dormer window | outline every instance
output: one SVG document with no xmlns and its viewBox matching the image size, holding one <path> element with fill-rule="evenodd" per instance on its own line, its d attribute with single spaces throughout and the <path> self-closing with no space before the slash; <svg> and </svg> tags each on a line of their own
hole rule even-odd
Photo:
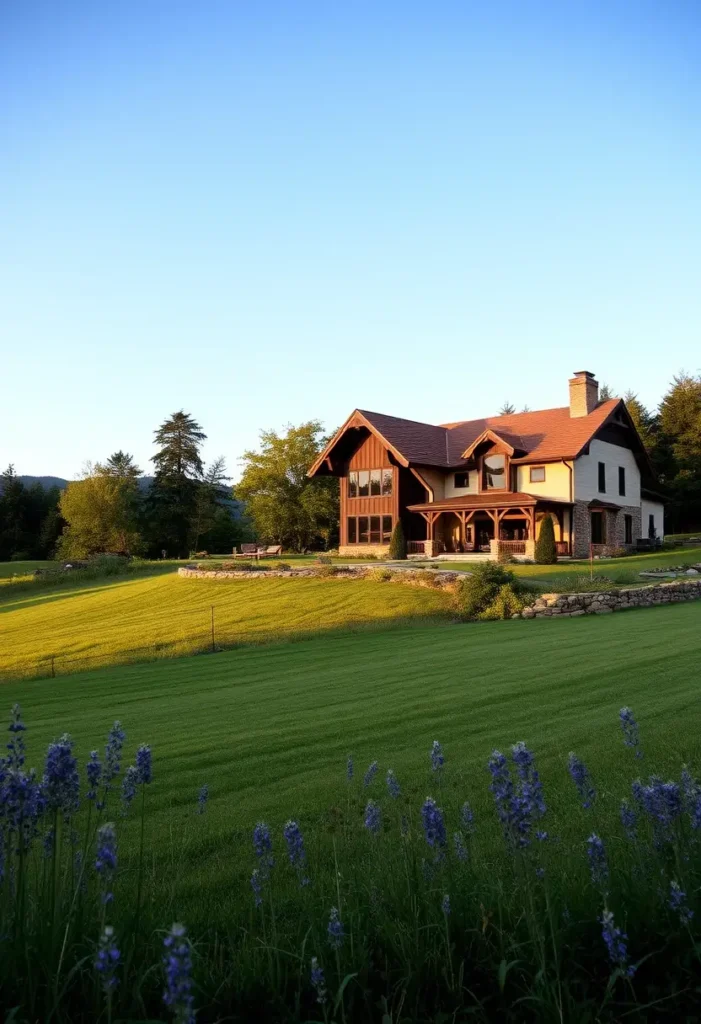
<svg viewBox="0 0 701 1024">
<path fill-rule="evenodd" d="M 454 485 L 455 489 L 465 489 L 470 487 L 470 476 L 469 472 L 459 472 L 454 474 Z"/>
<path fill-rule="evenodd" d="M 506 483 L 505 466 L 506 460 L 504 454 L 495 454 L 491 455 L 485 455 L 482 462 L 482 490 L 502 490 L 506 489 Z"/>
</svg>

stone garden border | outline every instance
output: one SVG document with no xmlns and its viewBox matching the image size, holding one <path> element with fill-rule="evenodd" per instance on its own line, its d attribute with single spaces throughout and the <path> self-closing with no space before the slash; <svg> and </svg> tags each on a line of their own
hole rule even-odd
<svg viewBox="0 0 701 1024">
<path fill-rule="evenodd" d="M 572 594 L 543 594 L 531 605 L 512 617 L 528 619 L 558 616 L 572 617 L 590 614 L 604 614 L 636 608 L 701 599 L 701 577 L 693 580 L 677 580 L 634 588 Z"/>
<path fill-rule="evenodd" d="M 381 564 L 356 566 L 350 565 L 335 565 L 332 573 L 325 571 L 327 567 L 311 566 L 286 570 L 268 569 L 254 571 L 214 570 L 205 569 L 194 566 L 178 567 L 178 575 L 190 578 L 223 579 L 318 578 L 329 578 L 341 580 L 374 579 L 406 585 L 453 591 L 459 580 L 465 576 L 462 571 L 397 568 L 385 567 Z"/>
</svg>

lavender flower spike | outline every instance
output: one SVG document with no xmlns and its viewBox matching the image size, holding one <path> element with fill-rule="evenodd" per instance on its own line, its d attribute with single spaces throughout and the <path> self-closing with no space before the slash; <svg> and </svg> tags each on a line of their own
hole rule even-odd
<svg viewBox="0 0 701 1024">
<path fill-rule="evenodd" d="M 440 772 L 444 765 L 445 759 L 441 745 L 438 740 L 434 740 L 432 745 L 431 754 L 430 753 L 432 772 Z"/>
<path fill-rule="evenodd" d="M 251 888 L 254 894 L 254 898 L 255 906 L 258 907 L 262 905 L 262 890 L 261 873 L 259 869 L 255 868 L 252 873 L 250 881 Z"/>
<path fill-rule="evenodd" d="M 458 859 L 459 860 L 464 862 L 468 860 L 468 852 L 464 842 L 464 838 L 462 833 L 458 831 L 453 834 L 453 838 L 455 853 Z"/>
<path fill-rule="evenodd" d="M 474 824 L 474 815 L 471 807 L 468 802 L 464 802 L 461 809 L 461 820 L 465 831 L 469 834 L 473 833 L 475 829 Z"/>
<path fill-rule="evenodd" d="M 269 869 L 274 866 L 274 859 L 272 853 L 272 839 L 269 827 L 266 823 L 261 821 L 256 824 L 253 831 L 253 841 L 254 851 L 257 858 L 263 874 L 267 876 Z"/>
<path fill-rule="evenodd" d="M 341 948 L 345 937 L 344 928 L 339 916 L 339 912 L 336 907 L 332 907 L 330 911 L 328 927 L 327 928 L 328 941 L 331 948 L 337 950 Z"/>
<path fill-rule="evenodd" d="M 284 827 L 283 834 L 287 844 L 289 859 L 291 864 L 297 871 L 301 886 L 309 885 L 309 880 L 305 873 L 306 863 L 306 853 L 303 838 L 298 824 L 290 819 Z"/>
<path fill-rule="evenodd" d="M 590 774 L 585 764 L 579 759 L 575 753 L 570 752 L 568 759 L 568 771 L 577 788 L 582 803 L 582 807 L 586 809 L 591 808 L 595 798 L 596 792 L 592 782 Z"/>
<path fill-rule="evenodd" d="M 313 957 L 311 961 L 311 983 L 315 990 L 317 995 L 317 1002 L 322 1006 L 326 1003 L 327 995 L 327 991 L 323 969 L 319 966 L 317 958 Z"/>
<path fill-rule="evenodd" d="M 122 799 L 124 806 L 125 813 L 131 804 L 136 794 L 138 782 L 138 771 L 134 765 L 127 767 L 122 784 Z"/>
<path fill-rule="evenodd" d="M 604 845 L 600 837 L 593 833 L 587 840 L 587 850 L 589 861 L 592 880 L 594 884 L 599 887 L 603 887 L 607 882 L 609 877 L 609 870 Z"/>
<path fill-rule="evenodd" d="M 633 715 L 632 709 L 628 706 L 621 708 L 619 715 L 625 745 L 634 750 L 636 758 L 642 758 L 642 751 L 639 747 L 639 729 L 638 724 Z"/>
<path fill-rule="evenodd" d="M 43 790 L 49 809 L 68 813 L 78 809 L 80 782 L 76 759 L 73 753 L 73 740 L 65 733 L 61 738 L 50 745 L 47 751 L 43 784 Z"/>
<path fill-rule="evenodd" d="M 380 806 L 372 800 L 369 800 L 366 806 L 364 822 L 365 827 L 374 835 L 379 834 L 382 825 L 381 810 Z"/>
<path fill-rule="evenodd" d="M 427 844 L 436 850 L 438 856 L 440 857 L 446 845 L 446 834 L 443 816 L 441 809 L 437 807 L 435 802 L 432 798 L 427 797 L 422 808 L 421 814 L 425 837 Z"/>
<path fill-rule="evenodd" d="M 198 797 L 197 813 L 202 814 L 205 812 L 209 796 L 209 789 L 207 784 L 204 784 L 201 788 Z"/>
<path fill-rule="evenodd" d="M 350 754 L 347 759 L 346 773 L 347 779 L 350 783 L 354 775 L 354 763 L 353 759 Z"/>
<path fill-rule="evenodd" d="M 7 745 L 7 749 L 9 754 L 5 762 L 6 769 L 11 770 L 17 770 L 21 769 L 25 761 L 25 746 L 22 734 L 26 729 L 21 717 L 21 709 L 19 704 L 15 703 L 11 710 L 11 715 L 8 730 L 11 734 L 11 738 Z"/>
<path fill-rule="evenodd" d="M 443 897 L 441 906 L 443 914 L 446 918 L 450 915 L 451 911 L 450 897 L 447 893 Z"/>
<path fill-rule="evenodd" d="M 166 986 L 162 999 L 173 1015 L 175 1024 L 195 1024 L 195 1015 L 193 1011 L 192 978 L 192 963 L 189 943 L 186 937 L 186 930 L 183 925 L 174 923 L 164 941 L 165 954 L 163 958 Z"/>
<path fill-rule="evenodd" d="M 628 800 L 622 799 L 620 809 L 620 816 L 621 822 L 625 830 L 627 838 L 632 841 L 636 841 L 637 816 L 635 811 Z"/>
<path fill-rule="evenodd" d="M 601 920 L 603 939 L 607 947 L 611 962 L 629 977 L 633 976 L 635 972 L 635 967 L 628 964 L 627 934 L 615 926 L 612 912 L 604 909 Z"/>
<path fill-rule="evenodd" d="M 364 786 L 367 787 L 371 784 L 377 773 L 379 766 L 377 760 L 374 760 L 369 766 L 364 776 Z"/>
<path fill-rule="evenodd" d="M 117 853 L 115 828 L 113 824 L 105 823 L 97 832 L 97 850 L 95 864 L 95 870 L 101 880 L 102 890 L 102 903 L 106 904 L 112 901 L 113 897 L 112 886 L 117 867 Z"/>
<path fill-rule="evenodd" d="M 678 882 L 672 881 L 670 884 L 670 889 L 668 905 L 674 911 L 678 914 L 681 924 L 688 925 L 694 916 L 694 912 L 688 907 L 686 894 L 681 888 Z"/>
<path fill-rule="evenodd" d="M 97 750 L 93 750 L 90 754 L 88 762 L 86 764 L 86 773 L 88 781 L 88 790 L 86 795 L 88 800 L 92 801 L 96 800 L 98 787 L 100 783 L 102 775 L 102 766 L 99 759 L 99 755 Z"/>
<path fill-rule="evenodd" d="M 386 777 L 386 781 L 388 792 L 391 798 L 397 800 L 401 794 L 400 786 L 393 770 L 389 769 Z"/>
<path fill-rule="evenodd" d="M 138 749 L 136 755 L 136 764 L 137 780 L 139 785 L 149 784 L 152 780 L 152 755 L 150 747 L 142 744 Z"/>
<path fill-rule="evenodd" d="M 106 925 L 101 936 L 98 951 L 93 965 L 100 976 L 102 988 L 106 993 L 110 993 L 117 985 L 116 971 L 119 965 L 120 953 L 115 943 L 114 936 L 114 928 Z"/>
</svg>

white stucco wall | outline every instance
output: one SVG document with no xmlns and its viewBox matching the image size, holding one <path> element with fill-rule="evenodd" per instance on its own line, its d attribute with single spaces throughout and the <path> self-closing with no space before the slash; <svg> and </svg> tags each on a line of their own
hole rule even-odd
<svg viewBox="0 0 701 1024">
<path fill-rule="evenodd" d="M 569 502 L 571 498 L 570 493 L 570 471 L 564 462 L 541 464 L 545 470 L 545 480 L 541 482 L 530 482 L 530 465 L 517 466 L 517 491 L 523 492 L 541 497 L 558 499 Z"/>
<path fill-rule="evenodd" d="M 664 539 L 664 504 L 657 502 L 648 500 L 643 498 L 641 504 L 641 518 L 642 534 L 643 538 L 648 538 L 649 522 L 649 516 L 654 514 L 656 535 L 660 539 Z"/>
<path fill-rule="evenodd" d="M 444 481 L 445 475 L 442 470 L 426 467 L 418 467 L 417 472 L 434 491 L 434 501 L 442 500 L 446 495 L 444 493 Z"/>
<path fill-rule="evenodd" d="M 466 495 L 479 493 L 479 473 L 477 469 L 470 470 L 469 487 L 456 488 L 454 484 L 455 476 L 454 472 L 445 475 L 445 490 L 444 494 L 445 498 L 459 497 Z"/>
<path fill-rule="evenodd" d="M 597 498 L 621 505 L 632 506 L 640 505 L 641 498 L 640 487 L 640 473 L 632 450 L 595 439 L 591 442 L 589 454 L 580 456 L 575 462 L 575 486 L 574 497 L 578 500 L 588 501 Z M 599 492 L 598 481 L 598 462 L 604 462 L 606 469 L 606 493 Z M 619 495 L 618 476 L 618 466 L 624 466 L 626 473 L 626 496 Z"/>
</svg>

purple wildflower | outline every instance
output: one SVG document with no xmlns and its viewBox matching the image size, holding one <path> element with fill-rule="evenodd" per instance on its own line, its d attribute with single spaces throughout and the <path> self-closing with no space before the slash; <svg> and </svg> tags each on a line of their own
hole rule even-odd
<svg viewBox="0 0 701 1024">
<path fill-rule="evenodd" d="M 441 745 L 438 740 L 434 740 L 432 746 L 430 757 L 432 770 L 434 772 L 440 772 L 443 768 L 445 759 Z"/>
<path fill-rule="evenodd" d="M 546 807 L 543 796 L 542 786 L 537 769 L 535 767 L 534 756 L 528 749 L 523 741 L 512 746 L 512 757 L 520 784 L 520 798 L 523 804 L 524 811 L 530 817 L 542 817 L 546 811 Z"/>
<path fill-rule="evenodd" d="M 266 823 L 261 821 L 256 824 L 253 831 L 253 841 L 254 851 L 259 863 L 262 873 L 267 876 L 269 869 L 274 866 L 274 859 L 272 855 L 272 839 L 270 830 Z"/>
<path fill-rule="evenodd" d="M 327 930 L 328 942 L 332 949 L 337 950 L 341 948 L 345 937 L 344 928 L 339 916 L 339 912 L 336 907 L 332 907 L 330 911 Z"/>
<path fill-rule="evenodd" d="M 444 894 L 442 899 L 441 908 L 443 913 L 446 918 L 450 915 L 451 911 L 450 897 L 449 894 Z"/>
<path fill-rule="evenodd" d="M 298 874 L 301 886 L 309 885 L 309 878 L 305 875 L 306 857 L 306 853 L 303 838 L 298 824 L 290 819 L 284 827 L 283 834 L 287 844 L 289 860 L 291 864 L 296 870 Z"/>
<path fill-rule="evenodd" d="M 488 770 L 492 777 L 490 789 L 494 797 L 498 815 L 506 834 L 508 834 L 512 813 L 512 806 L 514 798 L 514 788 L 505 755 L 498 750 L 494 750 L 488 761 Z"/>
<path fill-rule="evenodd" d="M 386 781 L 388 792 L 391 798 L 397 800 L 401 794 L 400 786 L 393 770 L 389 769 L 386 777 Z"/>
<path fill-rule="evenodd" d="M 638 781 L 633 784 L 633 791 L 636 799 L 651 821 L 653 828 L 653 840 L 656 846 L 660 846 L 671 839 L 674 822 L 681 814 L 683 805 L 681 788 L 677 783 L 672 781 L 664 782 L 658 776 L 652 776 L 646 786 Z"/>
<path fill-rule="evenodd" d="M 202 814 L 205 812 L 209 796 L 209 789 L 207 784 L 203 784 L 198 795 L 197 813 Z"/>
<path fill-rule="evenodd" d="M 22 734 L 26 731 L 26 727 L 22 721 L 20 704 L 15 703 L 11 710 L 11 715 L 8 730 L 12 736 L 7 744 L 8 756 L 4 763 L 7 770 L 17 770 L 21 769 L 25 761 L 25 748 L 24 739 Z"/>
<path fill-rule="evenodd" d="M 192 978 L 191 980 L 192 966 L 190 947 L 186 937 L 186 928 L 180 924 L 173 924 L 169 933 L 164 940 L 165 954 L 163 958 L 166 986 L 163 996 L 163 1001 L 173 1013 L 175 1024 L 195 1024 L 195 1016 L 193 1011 Z"/>
<path fill-rule="evenodd" d="M 120 959 L 120 953 L 114 939 L 114 929 L 110 926 L 105 926 L 100 939 L 98 950 L 94 964 L 94 968 L 98 972 L 103 990 L 109 994 L 118 984 L 116 973 Z"/>
<path fill-rule="evenodd" d="M 468 860 L 468 852 L 464 842 L 464 836 L 460 831 L 454 833 L 453 838 L 455 853 L 458 859 L 463 862 Z"/>
<path fill-rule="evenodd" d="M 117 867 L 117 852 L 115 828 L 113 824 L 107 823 L 100 827 L 97 834 L 97 848 L 95 864 L 95 869 L 101 881 L 102 893 L 102 903 L 106 904 L 112 901 L 113 895 L 111 888 Z"/>
<path fill-rule="evenodd" d="M 628 800 L 622 799 L 620 809 L 620 816 L 621 822 L 625 830 L 627 838 L 632 841 L 635 841 L 637 837 L 637 816 L 634 809 Z"/>
<path fill-rule="evenodd" d="M 122 799 L 125 813 L 131 804 L 136 794 L 138 782 L 138 773 L 136 767 L 132 765 L 127 768 L 125 772 L 122 784 Z"/>
<path fill-rule="evenodd" d="M 88 800 L 93 801 L 97 798 L 97 789 L 100 783 L 102 772 L 102 767 L 97 750 L 93 750 L 90 754 L 89 759 L 86 765 L 86 772 L 88 783 L 88 791 L 86 795 Z"/>
<path fill-rule="evenodd" d="M 254 894 L 254 899 L 256 907 L 261 906 L 263 901 L 262 898 L 262 883 L 260 870 L 256 867 L 252 873 L 250 881 L 251 888 Z"/>
<path fill-rule="evenodd" d="M 149 784 L 152 780 L 152 755 L 150 747 L 142 744 L 138 749 L 136 755 L 136 762 L 137 782 L 141 785 Z"/>
<path fill-rule="evenodd" d="M 497 750 L 493 751 L 488 763 L 488 770 L 492 777 L 490 789 L 494 797 L 498 815 L 502 825 L 506 841 L 512 846 L 524 848 L 530 844 L 530 836 L 533 820 L 544 815 L 546 808 L 542 793 L 542 787 L 532 754 L 521 741 L 512 748 L 512 754 L 519 786 L 515 786 L 505 756 Z"/>
<path fill-rule="evenodd" d="M 686 894 L 681 888 L 678 882 L 672 881 L 670 884 L 670 889 L 668 905 L 674 912 L 678 913 L 681 924 L 685 925 L 689 924 L 694 915 L 693 911 L 688 907 Z"/>
<path fill-rule="evenodd" d="M 104 762 L 102 770 L 102 776 L 103 790 L 102 795 L 96 806 L 99 811 L 104 810 L 113 782 L 121 770 L 121 762 L 125 733 L 119 721 L 115 721 L 108 735 L 105 751 Z"/>
<path fill-rule="evenodd" d="M 354 775 L 354 763 L 353 759 L 351 755 L 349 755 L 347 760 L 346 775 L 349 782 L 351 781 Z"/>
<path fill-rule="evenodd" d="M 436 850 L 437 857 L 441 857 L 446 845 L 446 833 L 442 810 L 438 808 L 433 798 L 427 797 L 422 808 L 421 814 L 425 837 L 427 844 Z"/>
<path fill-rule="evenodd" d="M 369 800 L 366 806 L 364 821 L 365 828 L 373 834 L 376 835 L 380 832 L 382 824 L 381 809 L 379 805 L 372 800 Z"/>
<path fill-rule="evenodd" d="M 468 802 L 464 802 L 461 809 L 461 820 L 465 831 L 469 834 L 474 833 L 474 815 L 471 807 Z"/>
<path fill-rule="evenodd" d="M 21 848 L 28 850 L 33 838 L 37 835 L 39 819 L 44 811 L 47 803 L 43 784 L 38 782 L 34 770 L 27 772 L 20 769 L 11 769 L 5 773 L 0 793 L 0 818 L 4 818 L 9 838 L 15 833 Z"/>
<path fill-rule="evenodd" d="M 402 837 L 406 837 L 409 832 L 409 821 L 407 816 L 403 814 L 401 817 L 400 826 L 400 832 Z"/>
<path fill-rule="evenodd" d="M 601 917 L 602 931 L 602 936 L 607 948 L 611 962 L 629 977 L 633 976 L 635 972 L 635 966 L 628 965 L 627 934 L 615 926 L 613 913 L 605 909 Z"/>
<path fill-rule="evenodd" d="M 327 998 L 327 992 L 324 973 L 318 962 L 317 958 L 313 957 L 311 961 L 311 983 L 315 990 L 317 995 L 317 1002 L 323 1006 Z"/>
<path fill-rule="evenodd" d="M 367 787 L 371 784 L 377 773 L 379 766 L 377 760 L 374 760 L 369 766 L 364 776 L 364 786 Z"/>
<path fill-rule="evenodd" d="M 570 752 L 568 760 L 568 771 L 577 788 L 584 809 L 590 809 L 596 795 L 589 771 L 584 763 L 579 759 L 575 753 Z"/>
<path fill-rule="evenodd" d="M 625 745 L 634 750 L 636 758 L 642 758 L 642 751 L 639 747 L 639 726 L 633 715 L 632 709 L 627 706 L 621 709 L 619 714 Z"/>
<path fill-rule="evenodd" d="M 80 782 L 76 759 L 73 753 L 73 740 L 65 733 L 59 740 L 49 745 L 47 752 L 43 782 L 43 790 L 49 809 L 66 813 L 77 810 L 79 803 L 79 794 Z"/>
<path fill-rule="evenodd" d="M 604 845 L 600 837 L 592 833 L 587 841 L 587 850 L 589 861 L 592 880 L 595 886 L 602 887 L 607 883 L 609 875 L 609 870 Z"/>
</svg>

